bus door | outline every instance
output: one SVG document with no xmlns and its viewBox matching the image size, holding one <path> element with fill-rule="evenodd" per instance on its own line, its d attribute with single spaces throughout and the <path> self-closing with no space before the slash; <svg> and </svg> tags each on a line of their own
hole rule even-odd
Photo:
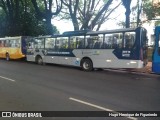
<svg viewBox="0 0 160 120">
<path fill-rule="evenodd" d="M 48 63 L 58 63 L 59 61 L 59 59 L 57 55 L 58 53 L 58 49 L 59 41 L 55 38 L 45 38 L 45 54 L 46 52 L 45 57 L 45 62 Z"/>
<path fill-rule="evenodd" d="M 54 63 L 59 64 L 68 64 L 69 59 L 70 61 L 69 56 L 68 41 L 69 41 L 68 37 L 64 37 L 60 36 L 61 37 L 57 37 L 56 40 L 55 50 L 54 54 L 51 55 L 54 55 Z"/>
<path fill-rule="evenodd" d="M 152 70 L 153 72 L 158 73 L 160 74 L 160 26 L 159 26 L 155 28 L 155 48 L 154 49 L 152 59 L 153 57 L 152 62 Z"/>
<path fill-rule="evenodd" d="M 126 64 L 126 61 L 127 59 L 128 61 L 133 60 L 138 60 L 139 53 L 137 52 L 139 52 L 138 47 L 136 44 L 138 41 L 136 39 L 136 32 L 134 31 L 130 31 L 132 32 L 127 32 L 114 34 L 113 40 L 111 41 L 116 41 L 114 40 L 118 41 L 111 44 L 112 45 L 111 47 L 115 49 L 113 52 L 120 61 L 121 62 L 120 66 L 121 64 L 120 69 L 121 67 L 124 68 L 129 68 L 136 67 L 135 64 L 130 63 L 132 64 L 128 64 L 130 65 Z M 121 60 L 125 59 L 124 60 L 124 61 Z M 126 65 L 127 65 L 128 66 L 124 66 Z"/>
<path fill-rule="evenodd" d="M 44 56 L 44 38 L 31 38 L 31 39 L 27 41 L 27 56 L 26 54 L 27 58 L 27 61 L 33 61 L 37 62 L 38 61 L 45 62 L 43 61 L 42 61 Z"/>
<path fill-rule="evenodd" d="M 21 50 L 24 55 L 28 54 L 27 53 L 27 42 L 29 38 L 30 37 L 23 37 L 22 35 L 21 40 Z"/>
</svg>

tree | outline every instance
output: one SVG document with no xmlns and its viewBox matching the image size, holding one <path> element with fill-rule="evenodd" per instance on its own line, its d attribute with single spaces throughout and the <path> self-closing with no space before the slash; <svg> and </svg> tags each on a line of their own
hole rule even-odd
<svg viewBox="0 0 160 120">
<path fill-rule="evenodd" d="M 6 20 L 4 11 L 0 8 L 0 36 L 5 36 L 6 31 L 5 27 L 6 29 L 5 25 L 6 27 L 6 21 L 5 23 Z"/>
<path fill-rule="evenodd" d="M 153 2 L 149 0 L 145 0 L 144 2 L 143 0 L 143 11 L 146 15 L 148 20 L 156 19 L 157 16 L 160 16 L 160 2 L 156 3 L 153 3 Z"/>
<path fill-rule="evenodd" d="M 55 1 L 51 0 L 43 0 L 43 4 L 42 5 L 42 0 L 31 0 L 37 14 L 37 18 L 41 20 L 44 20 L 46 23 L 47 29 L 48 27 L 48 32 L 49 34 L 53 34 L 53 30 L 51 22 L 52 16 L 55 15 L 59 14 L 61 10 L 62 6 L 62 0 L 59 0 L 59 3 L 58 0 L 53 0 Z M 53 11 L 53 9 L 54 8 L 57 10 Z"/>
<path fill-rule="evenodd" d="M 19 5 L 19 1 L 18 0 L 12 1 L 14 0 L 1 0 L 0 2 L 0 6 L 3 10 L 4 14 L 5 12 L 6 20 L 7 20 L 6 24 L 8 28 L 8 33 L 11 34 L 11 31 L 14 35 L 15 33 L 15 31 L 19 31 L 19 26 L 17 26 L 19 23 L 19 17 L 20 19 L 19 14 L 19 9 L 20 9 Z M 13 29 L 14 27 L 14 31 Z"/>
<path fill-rule="evenodd" d="M 42 20 L 44 19 L 37 19 L 36 13 L 32 3 L 31 0 L 0 0 L 0 25 L 1 29 L 0 32 L 0 36 L 22 36 L 20 35 L 29 36 L 33 36 L 50 34 L 52 32 L 52 33 L 57 32 L 56 26 L 50 25 L 51 31 L 48 30 L 48 26 L 47 26 L 45 21 Z"/>
<path fill-rule="evenodd" d="M 92 30 L 94 29 L 99 30 L 102 24 L 109 19 L 110 19 L 109 17 L 111 14 L 121 3 L 119 3 L 115 5 L 112 4 L 113 0 L 75 0 L 63 0 L 64 7 L 62 13 L 65 13 L 60 16 L 63 16 L 62 18 L 63 19 L 71 19 L 72 23 L 74 27 L 74 30 L 85 30 L 87 29 Z M 64 16 L 63 15 L 64 15 L 65 14 L 65 16 Z"/>
<path fill-rule="evenodd" d="M 122 2 L 126 10 L 125 14 L 126 16 L 126 28 L 129 28 L 130 26 L 130 15 L 131 11 L 130 8 L 131 0 L 122 0 Z"/>
</svg>

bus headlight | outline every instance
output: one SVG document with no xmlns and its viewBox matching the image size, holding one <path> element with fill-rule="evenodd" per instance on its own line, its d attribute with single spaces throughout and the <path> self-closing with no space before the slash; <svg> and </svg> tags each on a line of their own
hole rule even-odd
<svg viewBox="0 0 160 120">
<path fill-rule="evenodd" d="M 106 62 L 112 62 L 112 60 L 107 59 Z"/>
<path fill-rule="evenodd" d="M 80 61 L 80 58 L 76 58 L 77 61 Z"/>
<path fill-rule="evenodd" d="M 131 64 L 136 64 L 138 62 L 134 61 L 130 61 Z"/>
</svg>

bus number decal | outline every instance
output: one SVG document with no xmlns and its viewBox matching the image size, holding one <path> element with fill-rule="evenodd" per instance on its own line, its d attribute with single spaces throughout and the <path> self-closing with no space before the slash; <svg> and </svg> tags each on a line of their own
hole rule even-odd
<svg viewBox="0 0 160 120">
<path fill-rule="evenodd" d="M 125 57 L 130 57 L 131 51 L 125 51 L 127 50 L 123 51 L 122 52 L 122 56 Z"/>
</svg>

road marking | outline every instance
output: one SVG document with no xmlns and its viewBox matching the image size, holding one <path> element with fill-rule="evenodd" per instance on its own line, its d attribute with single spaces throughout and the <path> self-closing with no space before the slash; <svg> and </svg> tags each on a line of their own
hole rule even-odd
<svg viewBox="0 0 160 120">
<path fill-rule="evenodd" d="M 14 82 L 16 81 L 12 79 L 6 77 L 0 76 L 0 78 L 7 80 Z"/>
<path fill-rule="evenodd" d="M 114 110 L 103 107 L 97 105 L 87 102 L 77 99 L 70 97 L 69 99 L 73 101 L 75 101 L 89 106 L 100 109 L 101 110 L 102 110 L 114 113 L 119 113 L 115 111 Z M 133 117 L 126 117 L 129 119 L 133 120 L 137 120 L 137 118 Z"/>
</svg>

